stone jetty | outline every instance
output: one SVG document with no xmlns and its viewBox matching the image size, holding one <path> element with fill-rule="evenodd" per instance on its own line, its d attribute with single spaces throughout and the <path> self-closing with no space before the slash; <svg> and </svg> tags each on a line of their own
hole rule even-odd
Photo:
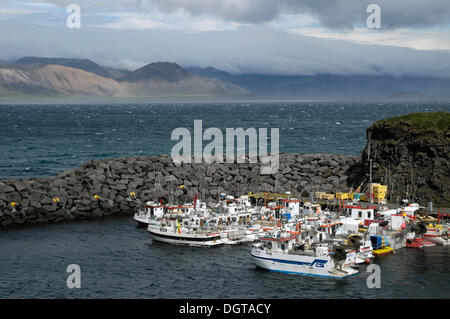
<svg viewBox="0 0 450 319">
<path fill-rule="evenodd" d="M 125 200 L 133 191 L 141 202 L 163 198 L 173 202 L 186 200 L 198 193 L 202 200 L 209 201 L 217 200 L 219 193 L 226 193 L 234 196 L 250 192 L 259 192 L 264 191 L 282 193 L 289 191 L 293 194 L 307 196 L 310 191 L 321 191 L 330 192 L 345 191 L 361 182 L 363 173 L 360 156 L 321 154 L 280 154 L 278 174 L 260 175 L 260 163 L 243 163 L 183 164 L 177 167 L 169 156 L 140 157 L 116 159 L 92 160 L 85 163 L 76 169 L 65 171 L 54 177 L 17 180 L 0 180 L 0 226 L 7 227 L 22 224 L 33 224 L 52 223 L 134 213 L 136 208 L 135 203 Z M 186 186 L 181 190 L 180 185 Z"/>
</svg>

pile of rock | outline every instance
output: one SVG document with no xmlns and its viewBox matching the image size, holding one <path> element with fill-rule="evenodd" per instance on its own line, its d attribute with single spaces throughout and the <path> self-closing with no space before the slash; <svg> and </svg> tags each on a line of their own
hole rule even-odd
<svg viewBox="0 0 450 319">
<path fill-rule="evenodd" d="M 219 192 L 235 195 L 251 192 L 267 191 L 281 193 L 289 191 L 294 194 L 302 193 L 306 196 L 311 191 L 321 191 L 330 192 L 345 191 L 361 181 L 362 169 L 359 156 L 320 154 L 280 154 L 278 174 L 260 175 L 260 163 L 243 163 L 183 164 L 177 167 L 169 156 L 141 157 L 117 159 L 92 160 L 73 170 L 62 172 L 55 177 L 16 181 L 10 180 L 0 181 L 0 223 L 3 227 L 18 224 L 31 224 L 63 221 L 121 214 L 131 214 L 135 212 L 135 203 L 126 200 L 130 192 L 135 192 L 137 197 L 143 202 L 163 198 L 174 201 L 183 201 L 198 193 L 204 201 L 217 200 Z M 178 185 L 185 185 L 184 191 Z"/>
</svg>

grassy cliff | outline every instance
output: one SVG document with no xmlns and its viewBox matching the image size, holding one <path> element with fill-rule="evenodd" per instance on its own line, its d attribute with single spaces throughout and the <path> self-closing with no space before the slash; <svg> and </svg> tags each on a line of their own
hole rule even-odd
<svg viewBox="0 0 450 319">
<path fill-rule="evenodd" d="M 424 206 L 430 201 L 437 205 L 450 207 L 450 112 L 427 112 L 425 113 L 415 113 L 378 121 L 367 129 L 367 135 L 371 142 L 371 157 L 373 161 L 373 175 L 374 181 L 389 184 L 389 194 L 391 202 L 401 201 L 404 197 L 417 198 Z M 367 174 L 370 166 L 367 159 L 368 146 L 366 146 L 362 156 L 364 169 Z"/>
<path fill-rule="evenodd" d="M 450 112 L 418 112 L 405 115 L 382 120 L 375 123 L 374 125 L 391 124 L 405 124 L 410 125 L 412 129 L 426 130 L 430 129 L 440 131 L 446 131 L 450 130 Z"/>
</svg>

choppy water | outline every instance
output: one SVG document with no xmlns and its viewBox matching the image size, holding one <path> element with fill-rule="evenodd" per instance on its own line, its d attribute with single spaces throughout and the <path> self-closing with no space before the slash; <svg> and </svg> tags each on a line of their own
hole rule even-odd
<svg viewBox="0 0 450 319">
<path fill-rule="evenodd" d="M 194 119 L 203 120 L 203 128 L 218 127 L 225 135 L 225 128 L 280 128 L 280 151 L 287 153 L 327 153 L 360 154 L 366 143 L 365 129 L 377 120 L 384 118 L 417 111 L 450 110 L 450 103 L 395 103 L 385 104 L 375 103 L 293 103 L 239 103 L 217 104 L 167 104 L 103 105 L 0 105 L 0 179 L 46 176 L 51 176 L 65 169 L 73 168 L 90 159 L 99 158 L 168 154 L 177 141 L 171 141 L 171 131 L 178 127 L 185 127 L 193 131 Z"/>
<path fill-rule="evenodd" d="M 365 283 L 368 275 L 363 268 L 360 274 L 346 280 L 334 280 L 266 272 L 255 268 L 249 256 L 251 245 L 207 249 L 173 246 L 152 241 L 149 233 L 144 229 L 137 229 L 132 218 L 121 217 L 101 220 L 0 230 L 0 298 L 66 298 L 350 298 L 450 298 L 448 248 L 436 246 L 424 249 L 405 249 L 376 261 L 382 268 L 381 289 L 369 289 Z M 204 128 L 217 127 L 223 130 L 227 127 L 280 127 L 280 152 L 316 152 L 359 154 L 365 145 L 365 129 L 377 119 L 418 111 L 450 110 L 450 104 L 428 103 L 396 104 L 316 103 L 266 103 L 261 104 L 184 104 L 122 105 L 0 105 L 0 179 L 55 175 L 62 170 L 75 167 L 92 158 L 119 157 L 168 153 L 175 142 L 170 140 L 171 131 L 177 127 L 192 128 L 194 119 L 202 119 Z M 66 267 L 70 264 L 78 264 L 81 268 L 81 289 L 68 289 Z"/>
</svg>

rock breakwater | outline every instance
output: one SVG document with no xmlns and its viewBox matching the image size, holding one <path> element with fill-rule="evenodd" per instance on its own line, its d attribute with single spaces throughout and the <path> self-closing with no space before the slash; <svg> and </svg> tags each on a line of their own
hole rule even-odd
<svg viewBox="0 0 450 319">
<path fill-rule="evenodd" d="M 294 194 L 307 196 L 310 191 L 323 191 L 327 192 L 346 191 L 351 187 L 361 182 L 362 167 L 360 156 L 321 154 L 280 154 L 278 174 L 260 175 L 260 163 L 242 163 L 184 164 L 177 167 L 168 156 L 141 157 L 117 159 L 91 160 L 77 168 L 63 172 L 54 177 L 17 180 L 0 180 L 0 226 L 7 227 L 22 224 L 32 224 L 51 223 L 123 214 L 134 214 L 135 204 L 126 200 L 130 192 L 135 192 L 137 197 L 143 202 L 163 198 L 175 202 L 183 202 L 198 193 L 202 200 L 208 201 L 217 200 L 218 194 L 222 192 L 233 195 L 264 191 L 282 193 L 289 191 Z M 178 185 L 186 185 L 183 191 Z"/>
</svg>

